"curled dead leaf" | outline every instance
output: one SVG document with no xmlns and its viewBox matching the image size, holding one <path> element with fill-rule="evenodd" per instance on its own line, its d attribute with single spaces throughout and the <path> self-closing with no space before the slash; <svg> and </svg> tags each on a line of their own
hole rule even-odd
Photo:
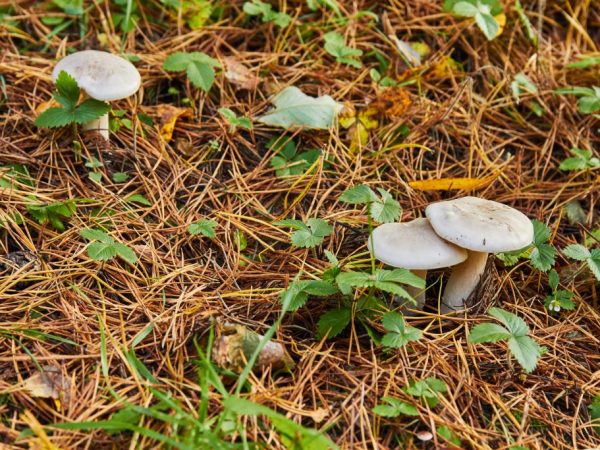
<svg viewBox="0 0 600 450">
<path fill-rule="evenodd" d="M 221 336 L 216 339 L 213 348 L 213 360 L 221 367 L 236 372 L 241 372 L 256 349 L 263 336 L 240 325 L 236 325 L 226 324 L 223 328 Z M 282 344 L 270 341 L 269 340 L 263 348 L 253 369 L 263 370 L 269 366 L 275 369 L 291 369 L 294 363 Z"/>
<path fill-rule="evenodd" d="M 52 366 L 42 366 L 43 371 L 38 371 L 28 378 L 23 383 L 23 388 L 29 392 L 31 396 L 39 398 L 48 398 L 69 403 L 71 384 L 70 379 L 64 376 L 60 368 Z"/>
<path fill-rule="evenodd" d="M 180 117 L 191 117 L 193 112 L 192 108 L 181 108 L 170 105 L 165 104 L 156 106 L 155 114 L 157 121 L 160 135 L 164 142 L 167 143 L 171 140 L 177 121 Z"/>
<path fill-rule="evenodd" d="M 350 141 L 350 151 L 354 153 L 367 144 L 369 138 L 370 130 L 376 129 L 379 125 L 377 117 L 380 113 L 374 108 L 370 107 L 357 112 L 352 105 L 346 104 L 339 117 L 339 122 L 342 127 L 348 129 L 348 138 Z"/>
<path fill-rule="evenodd" d="M 224 75 L 227 80 L 241 89 L 254 90 L 260 82 L 260 79 L 243 64 L 233 57 L 225 57 L 223 60 L 225 68 Z"/>
</svg>

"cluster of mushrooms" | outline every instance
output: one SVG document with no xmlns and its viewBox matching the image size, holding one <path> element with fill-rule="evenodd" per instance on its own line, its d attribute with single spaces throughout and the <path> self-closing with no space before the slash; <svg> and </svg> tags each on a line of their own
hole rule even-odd
<svg viewBox="0 0 600 450">
<path fill-rule="evenodd" d="M 405 223 L 382 224 L 373 231 L 368 245 L 375 258 L 391 266 L 409 269 L 419 277 L 426 278 L 427 270 L 454 267 L 442 297 L 441 313 L 463 310 L 466 301 L 477 286 L 485 270 L 488 253 L 514 251 L 529 246 L 533 240 L 533 227 L 531 221 L 520 211 L 500 203 L 473 197 L 464 197 L 458 199 L 433 203 L 426 208 L 426 218 L 421 218 Z M 75 79 L 81 89 L 91 98 L 102 101 L 113 101 L 132 96 L 141 86 L 141 77 L 136 68 L 129 61 L 104 51 L 87 50 L 74 53 L 61 59 L 54 68 L 52 75 L 54 82 L 63 70 Z M 84 130 L 98 131 L 105 139 L 109 140 L 109 122 L 107 114 L 82 126 Z M 417 301 L 416 309 L 422 309 L 425 303 L 425 292 L 410 287 L 409 292 Z"/>
<path fill-rule="evenodd" d="M 135 66 L 125 59 L 107 52 L 92 50 L 86 50 L 73 53 L 61 59 L 55 67 L 52 73 L 52 80 L 55 81 L 63 70 L 74 78 L 81 89 L 91 98 L 102 101 L 112 101 L 126 98 L 137 92 L 141 84 L 141 77 Z M 106 114 L 83 125 L 83 131 L 93 130 L 99 132 L 107 141 L 109 137 L 109 118 Z"/>
<path fill-rule="evenodd" d="M 516 251 L 531 245 L 534 235 L 532 222 L 521 212 L 511 207 L 497 202 L 475 197 L 469 196 L 430 204 L 425 210 L 426 218 L 421 218 L 405 223 L 394 223 L 384 224 L 373 230 L 368 246 L 375 258 L 391 266 L 409 269 L 416 275 L 426 279 L 427 270 L 453 267 L 441 300 L 440 312 L 445 313 L 463 310 L 466 302 L 477 287 L 485 270 L 489 253 Z M 409 292 L 417 302 L 416 309 L 423 309 L 425 302 L 425 291 L 410 288 Z"/>
</svg>

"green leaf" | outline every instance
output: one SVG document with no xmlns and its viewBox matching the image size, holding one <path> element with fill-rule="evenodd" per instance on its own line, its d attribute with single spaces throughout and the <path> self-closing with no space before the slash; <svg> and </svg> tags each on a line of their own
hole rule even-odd
<svg viewBox="0 0 600 450">
<path fill-rule="evenodd" d="M 548 242 L 551 235 L 551 231 L 550 228 L 541 222 L 536 220 L 532 220 L 534 231 L 534 245 L 539 245 Z"/>
<path fill-rule="evenodd" d="M 484 13 L 477 13 L 475 16 L 475 21 L 483 33 L 489 41 L 493 40 L 497 34 L 500 28 L 500 26 L 496 20 L 495 17 L 490 14 Z"/>
<path fill-rule="evenodd" d="M 75 116 L 73 111 L 69 111 L 59 107 L 51 107 L 42 112 L 36 119 L 34 123 L 37 126 L 41 128 L 54 128 L 63 127 L 72 123 L 75 121 Z"/>
<path fill-rule="evenodd" d="M 188 64 L 187 69 L 187 75 L 189 80 L 197 87 L 201 89 L 207 93 L 210 89 L 214 81 L 215 75 L 214 69 L 210 66 L 202 62 L 193 61 Z"/>
<path fill-rule="evenodd" d="M 291 239 L 292 244 L 298 247 L 305 248 L 311 248 L 321 244 L 323 242 L 324 238 L 330 235 L 333 229 L 325 220 L 318 218 L 310 218 L 307 222 L 307 227 L 299 230 L 293 233 Z"/>
<path fill-rule="evenodd" d="M 588 407 L 589 412 L 592 423 L 596 423 L 596 427 L 595 425 L 594 428 L 597 433 L 600 433 L 600 395 L 596 395 L 592 400 Z"/>
<path fill-rule="evenodd" d="M 551 312 L 558 312 L 562 309 L 563 310 L 573 310 L 575 307 L 575 303 L 572 299 L 574 294 L 572 292 L 561 290 L 556 290 L 553 294 L 546 297 L 545 300 L 545 305 L 547 309 Z"/>
<path fill-rule="evenodd" d="M 564 249 L 563 252 L 564 255 L 572 259 L 579 261 L 583 261 L 591 257 L 591 253 L 587 248 L 582 245 L 578 244 L 571 244 Z"/>
<path fill-rule="evenodd" d="M 580 56 L 581 60 L 570 63 L 565 68 L 572 69 L 583 69 L 597 65 L 600 65 L 600 56 L 586 56 L 582 57 Z"/>
<path fill-rule="evenodd" d="M 115 247 L 114 243 L 106 243 L 96 241 L 88 245 L 87 249 L 87 253 L 90 258 L 97 261 L 105 261 L 113 259 L 117 255 L 117 251 Z"/>
<path fill-rule="evenodd" d="M 286 129 L 306 128 L 311 129 L 328 129 L 332 127 L 336 117 L 342 106 L 327 95 L 315 98 L 305 94 L 299 89 L 291 85 L 283 90 L 275 96 L 271 100 L 274 105 L 273 109 L 257 119 L 260 123 L 271 126 L 280 127 Z"/>
<path fill-rule="evenodd" d="M 460 438 L 446 425 L 441 425 L 436 428 L 436 434 L 440 437 L 445 441 L 451 443 L 455 447 L 461 448 L 462 442 Z"/>
<path fill-rule="evenodd" d="M 511 335 L 516 337 L 528 335 L 529 329 L 525 321 L 516 315 L 509 312 L 500 308 L 492 307 L 487 312 L 487 313 L 501 322 L 507 328 Z"/>
<path fill-rule="evenodd" d="M 532 372 L 537 365 L 537 363 L 541 356 L 542 352 L 540 347 L 531 337 L 522 335 L 511 337 L 508 341 L 508 347 L 523 369 L 528 373 Z"/>
<path fill-rule="evenodd" d="M 522 24 L 525 29 L 527 37 L 533 44 L 536 48 L 538 45 L 538 37 L 535 30 L 530 21 L 526 13 L 521 4 L 520 0 L 515 0 L 515 8 L 518 14 L 520 20 Z"/>
<path fill-rule="evenodd" d="M 217 226 L 217 222 L 211 219 L 204 219 L 191 224 L 188 228 L 188 232 L 192 235 L 200 235 L 212 238 L 216 237 L 215 227 Z"/>
<path fill-rule="evenodd" d="M 99 118 L 106 114 L 110 111 L 110 104 L 98 100 L 92 99 L 87 99 L 75 108 L 73 113 L 74 117 L 74 122 L 78 124 L 84 124 Z"/>
<path fill-rule="evenodd" d="M 494 323 L 483 323 L 485 324 L 480 324 L 472 328 L 468 338 L 468 342 L 474 344 L 480 343 L 495 342 L 507 339 L 511 337 L 511 333 L 507 331 L 504 327 Z"/>
<path fill-rule="evenodd" d="M 106 244 L 110 244 L 114 243 L 114 239 L 103 231 L 96 229 L 83 229 L 78 232 L 81 236 L 90 241 L 98 241 Z"/>
<path fill-rule="evenodd" d="M 350 188 L 342 193 L 339 199 L 344 202 L 351 204 L 367 204 L 373 201 L 377 200 L 377 196 L 373 190 L 368 186 L 363 184 Z"/>
<path fill-rule="evenodd" d="M 583 170 L 590 168 L 596 168 L 600 167 L 600 159 L 593 156 L 593 152 L 590 150 L 586 150 L 578 148 L 571 148 L 570 153 L 575 156 L 567 158 L 559 164 L 559 169 L 564 171 L 568 171 Z"/>
<path fill-rule="evenodd" d="M 117 172 L 113 174 L 112 177 L 113 182 L 118 183 L 123 183 L 127 181 L 130 177 L 130 175 L 126 173 L 122 172 Z"/>
<path fill-rule="evenodd" d="M 530 255 L 530 261 L 533 267 L 542 272 L 545 272 L 552 268 L 555 262 L 556 250 L 555 248 L 548 244 L 540 244 L 534 248 Z"/>
<path fill-rule="evenodd" d="M 396 417 L 400 415 L 415 416 L 419 416 L 418 409 L 414 406 L 409 404 L 398 399 L 390 397 L 382 397 L 380 400 L 387 403 L 387 405 L 381 404 L 374 407 L 373 410 L 374 413 L 383 417 L 391 418 Z"/>
<path fill-rule="evenodd" d="M 330 281 L 316 280 L 297 280 L 290 284 L 287 290 L 283 291 L 280 296 L 282 305 L 287 302 L 289 311 L 295 311 L 304 305 L 308 299 L 309 295 L 321 297 L 324 297 L 335 294 L 339 291 Z"/>
<path fill-rule="evenodd" d="M 600 111 L 600 96 L 596 95 L 592 96 L 588 96 L 582 97 L 578 100 L 577 105 L 580 112 L 584 114 L 593 114 Z"/>
<path fill-rule="evenodd" d="M 341 308 L 337 309 L 331 310 L 321 316 L 317 325 L 318 337 L 321 338 L 327 335 L 328 338 L 332 338 L 340 334 L 349 324 L 352 317 L 352 313 L 350 308 Z"/>
<path fill-rule="evenodd" d="M 163 63 L 163 68 L 168 71 L 180 72 L 185 70 L 190 81 L 197 87 L 208 92 L 212 86 L 215 76 L 214 67 L 220 67 L 220 62 L 201 52 L 193 52 L 189 53 L 183 52 L 177 52 L 168 56 Z"/>
<path fill-rule="evenodd" d="M 125 201 L 129 203 L 137 203 L 146 206 L 152 206 L 152 204 L 146 197 L 141 194 L 131 194 L 125 198 Z"/>
<path fill-rule="evenodd" d="M 591 271 L 595 275 L 596 279 L 600 281 L 600 249 L 593 249 L 590 253 L 590 257 L 586 261 Z"/>
<path fill-rule="evenodd" d="M 473 17 L 478 14 L 479 10 L 476 5 L 465 1 L 460 1 L 455 3 L 452 9 L 453 13 L 458 16 L 469 17 Z"/>
<path fill-rule="evenodd" d="M 294 219 L 284 219 L 277 221 L 273 222 L 273 224 L 277 226 L 288 227 L 292 228 L 296 230 L 301 230 L 308 229 L 308 226 L 303 223 L 302 221 Z"/>
<path fill-rule="evenodd" d="M 558 273 L 554 269 L 550 271 L 548 275 L 549 285 L 552 290 L 552 291 L 556 291 L 558 287 L 560 279 Z"/>
<path fill-rule="evenodd" d="M 80 94 L 80 90 L 75 79 L 65 71 L 61 71 L 57 77 L 55 84 L 56 84 L 57 93 L 53 96 L 65 109 L 72 110 L 78 102 Z"/>
<path fill-rule="evenodd" d="M 403 316 L 396 312 L 388 312 L 382 318 L 382 323 L 385 329 L 391 333 L 384 335 L 381 342 L 385 346 L 395 348 L 399 348 L 404 346 L 410 342 L 419 340 L 422 336 L 422 331 L 414 327 L 406 326 Z"/>
<path fill-rule="evenodd" d="M 369 210 L 372 218 L 377 221 L 383 223 L 390 223 L 396 221 L 399 217 L 401 213 L 401 209 L 400 205 L 388 192 L 381 188 L 376 188 L 381 195 L 381 199 L 378 199 L 371 203 Z"/>
<path fill-rule="evenodd" d="M 361 62 L 355 58 L 361 56 L 363 51 L 346 46 L 343 36 L 335 31 L 332 31 L 325 34 L 324 37 L 325 43 L 324 48 L 330 55 L 335 56 L 337 62 L 346 64 L 358 68 L 362 67 Z"/>
<path fill-rule="evenodd" d="M 137 262 L 138 258 L 135 252 L 130 248 L 124 244 L 120 243 L 115 243 L 113 244 L 116 254 L 121 258 L 132 265 L 133 265 Z"/>
</svg>

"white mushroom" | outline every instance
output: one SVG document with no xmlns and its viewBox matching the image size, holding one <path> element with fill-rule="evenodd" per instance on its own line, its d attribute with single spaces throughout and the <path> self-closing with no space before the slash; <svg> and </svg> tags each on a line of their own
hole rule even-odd
<svg viewBox="0 0 600 450">
<path fill-rule="evenodd" d="M 373 230 L 368 246 L 375 258 L 391 266 L 408 269 L 421 278 L 426 278 L 427 270 L 448 267 L 463 262 L 467 257 L 467 251 L 445 241 L 438 236 L 425 218 L 419 218 L 407 223 L 390 223 L 381 225 Z M 422 309 L 425 303 L 425 291 L 414 287 L 407 287 L 407 291 L 417 300 L 417 309 Z"/>
<path fill-rule="evenodd" d="M 85 91 L 88 96 L 96 100 L 107 101 L 119 100 L 130 96 L 139 90 L 141 82 L 140 74 L 130 62 L 118 56 L 106 52 L 93 50 L 86 50 L 69 55 L 59 61 L 52 72 L 52 78 L 55 82 L 61 71 L 65 71 L 76 80 L 79 87 Z M 97 130 L 105 139 L 109 139 L 109 130 L 108 113 L 98 119 L 84 124 L 83 130 Z"/>
<path fill-rule="evenodd" d="M 533 240 L 533 226 L 529 218 L 519 211 L 501 203 L 474 197 L 464 197 L 458 199 L 433 203 L 426 208 L 426 214 L 434 230 L 440 237 L 469 251 L 468 260 L 454 267 L 443 294 L 443 312 L 455 311 L 463 309 L 464 303 L 477 286 L 484 271 L 489 253 L 513 251 L 529 246 Z"/>
</svg>

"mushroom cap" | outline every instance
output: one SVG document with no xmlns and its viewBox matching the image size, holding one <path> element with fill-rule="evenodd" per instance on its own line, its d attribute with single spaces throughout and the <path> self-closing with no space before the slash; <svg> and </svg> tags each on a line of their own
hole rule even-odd
<svg viewBox="0 0 600 450">
<path fill-rule="evenodd" d="M 368 243 L 369 250 L 373 253 L 375 258 L 393 267 L 400 267 L 412 270 L 427 270 L 452 266 L 464 261 L 467 257 L 467 251 L 441 239 L 435 232 L 426 218 L 419 218 L 407 223 L 390 223 L 381 225 L 374 229 Z"/>
<path fill-rule="evenodd" d="M 500 203 L 475 197 L 467 196 L 458 199 L 433 203 L 426 208 L 426 215 L 436 233 L 444 239 L 463 248 L 474 251 L 492 253 L 519 250 L 531 244 L 534 236 L 533 225 L 529 218 L 518 210 Z"/>
<path fill-rule="evenodd" d="M 77 81 L 79 87 L 85 91 L 92 98 L 104 101 L 116 100 L 128 97 L 133 94 L 139 89 L 141 82 L 140 74 L 133 64 L 118 56 L 107 52 L 92 50 L 85 50 L 68 55 L 57 63 L 52 73 L 52 78 L 54 82 L 61 71 L 65 71 Z"/>
</svg>

